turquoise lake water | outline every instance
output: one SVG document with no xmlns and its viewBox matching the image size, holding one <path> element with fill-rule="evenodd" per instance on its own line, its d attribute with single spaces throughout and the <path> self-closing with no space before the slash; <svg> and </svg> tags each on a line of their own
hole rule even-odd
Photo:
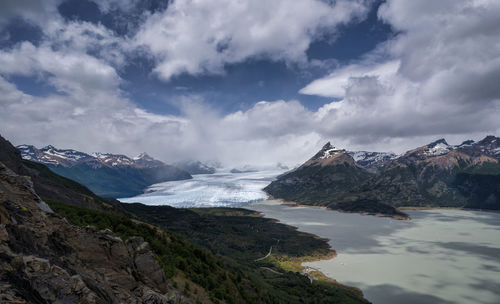
<svg viewBox="0 0 500 304">
<path fill-rule="evenodd" d="M 338 256 L 333 259 L 303 264 L 318 270 L 344 284 L 360 288 L 367 299 L 376 304 L 438 304 L 465 303 L 500 304 L 500 214 L 488 212 L 455 210 L 442 210 L 408 211 L 413 220 L 406 221 L 344 213 L 316 208 L 286 206 L 274 201 L 264 201 L 251 204 L 249 208 L 262 212 L 266 216 L 296 227 L 300 230 L 330 239 L 330 244 L 337 252 Z"/>
</svg>

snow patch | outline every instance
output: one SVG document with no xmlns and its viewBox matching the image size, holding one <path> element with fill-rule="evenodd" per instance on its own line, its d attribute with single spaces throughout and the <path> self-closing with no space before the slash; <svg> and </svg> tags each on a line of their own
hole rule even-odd
<svg viewBox="0 0 500 304">
<path fill-rule="evenodd" d="M 378 152 L 358 151 L 351 151 L 347 152 L 357 163 L 363 166 L 370 166 L 394 159 L 395 159 L 400 156 L 396 154 L 391 152 Z"/>
<path fill-rule="evenodd" d="M 430 148 L 425 152 L 425 154 L 434 156 L 443 155 L 447 153 L 452 150 L 453 150 L 453 147 L 448 145 L 444 143 L 439 143 Z"/>
<path fill-rule="evenodd" d="M 319 159 L 327 159 L 339 154 L 345 151 L 346 150 L 339 150 L 335 148 L 333 148 L 324 151 L 322 156 L 319 157 Z"/>
</svg>

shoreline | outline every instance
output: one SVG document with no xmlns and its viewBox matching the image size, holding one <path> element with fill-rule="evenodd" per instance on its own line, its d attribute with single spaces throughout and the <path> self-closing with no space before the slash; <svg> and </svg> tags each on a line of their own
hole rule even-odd
<svg viewBox="0 0 500 304">
<path fill-rule="evenodd" d="M 265 200 L 273 200 L 278 202 L 281 204 L 292 207 L 299 207 L 314 208 L 326 210 L 336 211 L 342 213 L 359 214 L 364 216 L 368 216 L 383 217 L 390 218 L 396 220 L 413 220 L 409 215 L 405 216 L 399 215 L 391 215 L 382 213 L 360 212 L 352 211 L 348 211 L 340 209 L 335 209 L 329 208 L 325 206 L 309 205 L 301 204 L 293 201 L 289 201 L 279 198 L 275 198 L 271 195 L 268 194 L 268 198 Z M 403 206 L 395 208 L 400 211 L 415 211 L 438 210 L 449 210 L 472 211 L 480 212 L 493 213 L 500 214 L 500 210 L 486 209 L 469 208 L 461 207 L 449 207 L 427 206 Z"/>
<path fill-rule="evenodd" d="M 301 207 L 314 208 L 326 210 L 336 211 L 341 213 L 358 214 L 364 216 L 373 216 L 383 218 L 381 217 L 390 218 L 396 220 L 411 220 L 411 217 L 409 215 L 405 216 L 401 215 L 392 215 L 381 213 L 362 212 L 348 211 L 340 209 L 335 209 L 329 208 L 325 206 L 307 205 L 301 204 L 296 202 L 284 200 L 285 199 L 275 198 L 269 194 L 267 200 L 273 200 L 278 202 L 281 204 L 286 205 L 292 207 Z M 401 208 L 397 208 L 397 210 L 401 210 Z"/>
<path fill-rule="evenodd" d="M 443 207 L 425 206 L 404 206 L 402 207 L 398 207 L 399 210 L 417 211 L 434 210 L 467 210 L 467 209 L 459 207 Z"/>
<path fill-rule="evenodd" d="M 437 210 L 448 210 L 469 211 L 473 211 L 480 212 L 493 213 L 500 214 L 500 210 L 484 209 L 469 208 L 459 207 L 435 207 L 431 206 L 419 207 L 414 207 L 409 206 L 405 207 L 401 207 L 397 208 L 400 210 L 415 211 Z"/>
<path fill-rule="evenodd" d="M 330 246 L 328 253 L 323 254 L 298 257 L 293 257 L 277 255 L 268 257 L 271 263 L 275 264 L 284 270 L 296 272 L 310 279 L 311 285 L 314 281 L 325 282 L 349 290 L 366 300 L 364 297 L 363 291 L 359 288 L 339 283 L 337 280 L 326 275 L 318 269 L 308 266 L 304 266 L 302 263 L 322 261 L 328 261 L 337 257 L 337 252 Z M 311 234 L 319 238 L 324 239 L 314 234 Z"/>
<path fill-rule="evenodd" d="M 359 288 L 340 283 L 335 279 L 328 276 L 319 270 L 308 266 L 303 266 L 303 263 L 322 261 L 328 261 L 337 257 L 337 252 L 329 243 L 328 253 L 298 257 L 293 257 L 278 255 L 270 255 L 265 258 L 277 265 L 281 268 L 288 271 L 293 271 L 305 276 L 311 280 L 311 284 L 315 280 L 332 284 L 349 290 L 360 296 L 364 299 L 367 300 L 364 296 L 363 291 Z M 315 208 L 327 210 L 333 210 L 323 206 L 314 206 L 302 205 L 291 202 L 287 202 L 280 199 L 273 199 L 269 197 L 267 200 L 258 201 L 253 203 L 256 203 L 272 200 L 279 202 L 280 204 L 287 205 L 291 207 L 300 207 Z M 298 227 L 282 222 L 278 219 L 266 217 L 278 223 L 292 227 L 299 231 L 309 234 L 315 238 L 329 242 L 331 241 L 331 239 L 322 237 L 316 234 L 302 231 Z M 265 213 L 251 209 L 250 210 L 258 213 L 260 216 L 265 217 Z"/>
<path fill-rule="evenodd" d="M 360 296 L 364 299 L 368 301 L 364 296 L 363 291 L 359 288 L 340 283 L 335 279 L 326 275 L 319 270 L 308 266 L 303 266 L 303 263 L 322 261 L 328 261 L 337 257 L 337 252 L 330 244 L 329 246 L 328 253 L 316 255 L 297 257 L 292 257 L 276 255 L 274 257 L 272 254 L 267 257 L 273 263 L 285 270 L 297 272 L 305 276 L 311 280 L 311 284 L 315 280 L 322 282 L 326 282 L 349 290 Z M 303 205 L 292 202 L 285 201 L 281 199 L 275 199 L 269 196 L 267 200 L 263 200 L 259 202 L 273 200 L 278 202 L 281 204 L 293 207 L 301 207 L 314 208 L 326 210 L 339 211 L 322 206 L 313 206 Z M 278 219 L 268 217 L 272 220 L 278 223 L 292 227 L 299 231 L 310 234 L 315 238 L 329 242 L 331 241 L 331 239 L 322 237 L 316 234 L 302 231 L 298 227 L 282 222 Z M 253 210 L 263 217 L 265 217 L 265 214 L 259 211 Z"/>
</svg>

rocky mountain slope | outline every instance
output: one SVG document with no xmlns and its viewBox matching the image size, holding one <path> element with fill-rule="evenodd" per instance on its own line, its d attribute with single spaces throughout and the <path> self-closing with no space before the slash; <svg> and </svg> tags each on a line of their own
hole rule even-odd
<svg viewBox="0 0 500 304">
<path fill-rule="evenodd" d="M 267 186 L 264 190 L 275 197 L 297 202 L 314 205 L 318 202 L 322 202 L 338 195 L 369 178 L 370 173 L 357 164 L 351 156 L 344 150 L 336 149 L 328 142 L 318 153 L 299 167 L 292 171 L 283 175 L 276 181 Z"/>
<path fill-rule="evenodd" d="M 400 156 L 386 155 L 379 157 L 383 161 L 371 163 L 364 162 L 364 158 L 355 159 L 351 157 L 352 153 L 334 149 L 328 144 L 314 157 L 296 170 L 280 177 L 264 189 L 274 197 L 305 204 L 327 206 L 333 209 L 359 212 L 380 213 L 397 216 L 399 212 L 393 207 L 412 206 L 431 206 L 500 209 L 499 183 L 500 169 L 500 138 L 489 136 L 478 142 L 468 141 L 454 147 L 441 139 L 424 146 L 411 150 Z M 339 166 L 340 158 L 343 165 Z"/>
<path fill-rule="evenodd" d="M 134 238 L 124 241 L 108 230 L 98 231 L 93 227 L 79 228 L 71 225 L 45 205 L 35 192 L 30 179 L 16 174 L 0 163 L 0 256 L 0 303 L 116 303 L 120 302 L 153 303 L 167 303 L 167 301 L 194 303 L 187 298 L 181 299 L 175 289 L 167 284 L 164 272 L 150 250 L 149 245 L 141 238 Z"/>
<path fill-rule="evenodd" d="M 108 197 L 128 197 L 143 193 L 144 189 L 151 184 L 168 181 L 188 179 L 192 178 L 188 172 L 155 159 L 144 153 L 134 158 L 130 158 L 124 155 L 104 153 L 97 153 L 89 154 L 69 149 L 58 149 L 52 146 L 47 146 L 40 149 L 29 145 L 21 145 L 16 148 L 21 152 L 23 159 L 44 164 L 48 166 L 51 170 L 63 176 L 74 180 L 85 185 L 95 193 L 101 196 Z"/>
</svg>

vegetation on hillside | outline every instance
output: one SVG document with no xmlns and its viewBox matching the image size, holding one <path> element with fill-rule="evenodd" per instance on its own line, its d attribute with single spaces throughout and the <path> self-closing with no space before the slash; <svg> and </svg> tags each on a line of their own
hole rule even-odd
<svg viewBox="0 0 500 304">
<path fill-rule="evenodd" d="M 133 204 L 139 217 L 145 219 L 147 214 L 163 215 L 162 224 L 150 217 L 148 221 L 164 228 L 160 230 L 154 226 L 115 214 L 67 205 L 56 201 L 48 200 L 51 207 L 72 224 L 80 226 L 92 225 L 100 229 L 108 228 L 124 239 L 134 236 L 140 236 L 150 243 L 152 249 L 168 277 L 173 281 L 179 277 L 185 277 L 191 284 L 201 286 L 207 293 L 211 302 L 240 303 L 366 303 L 357 292 L 338 285 L 322 281 L 310 282 L 309 278 L 293 271 L 288 271 L 267 260 L 255 261 L 257 257 L 264 256 L 269 249 L 268 245 L 276 245 L 276 236 L 285 245 L 277 248 L 281 254 L 289 253 L 294 256 L 316 252 L 323 253 L 330 252 L 325 241 L 298 232 L 292 228 L 257 216 L 252 212 L 241 209 L 233 210 L 203 210 L 198 213 L 191 210 L 176 209 L 169 207 L 160 210 L 137 204 Z M 173 218 L 177 219 L 173 225 L 166 225 Z M 240 229 L 248 228 L 248 236 Z M 199 244 L 194 245 L 188 239 Z M 188 225 L 181 229 L 182 224 Z"/>
</svg>

